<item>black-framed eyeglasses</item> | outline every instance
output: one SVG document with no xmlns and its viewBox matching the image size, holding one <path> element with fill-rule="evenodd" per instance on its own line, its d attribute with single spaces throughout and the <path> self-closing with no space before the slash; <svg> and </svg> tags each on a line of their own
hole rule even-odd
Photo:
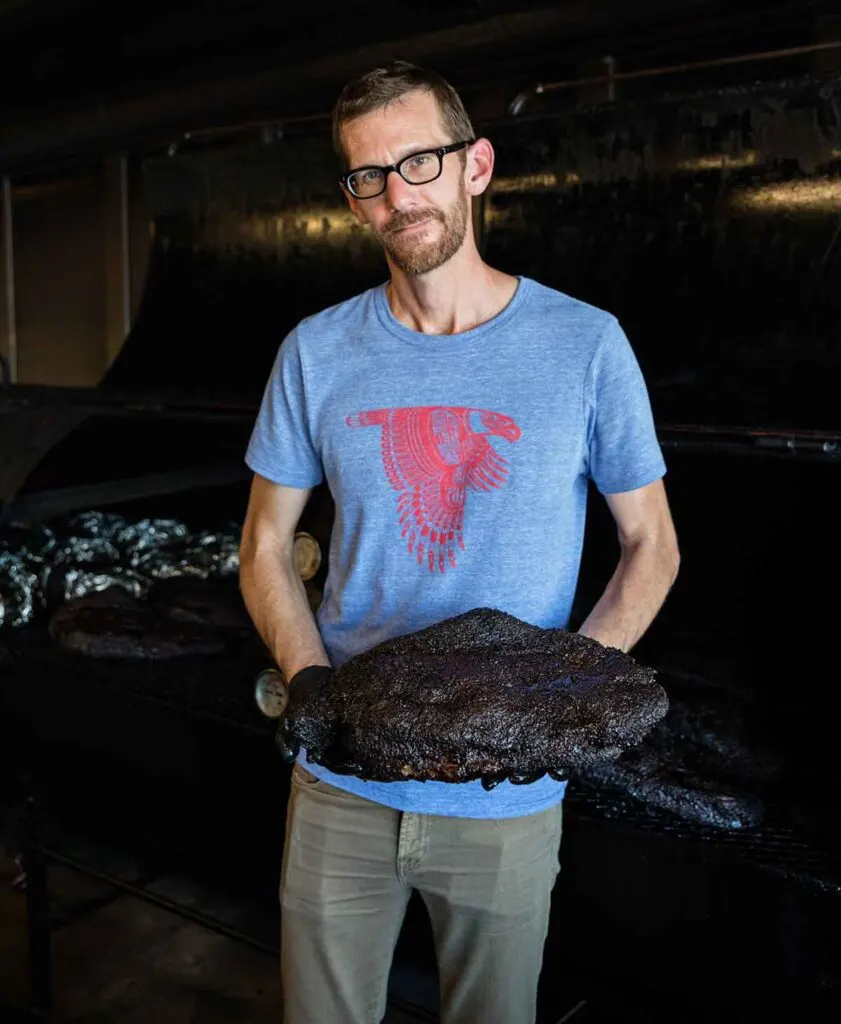
<svg viewBox="0 0 841 1024">
<path fill-rule="evenodd" d="M 441 175 L 443 168 L 443 158 L 446 154 L 459 151 L 473 144 L 476 140 L 470 139 L 436 148 L 419 151 L 408 155 L 395 164 L 387 166 L 369 166 L 357 168 L 349 171 L 340 177 L 340 182 L 356 199 L 369 199 L 380 195 L 385 191 L 388 177 L 391 172 L 396 172 L 409 184 L 420 185 L 432 182 Z"/>
</svg>

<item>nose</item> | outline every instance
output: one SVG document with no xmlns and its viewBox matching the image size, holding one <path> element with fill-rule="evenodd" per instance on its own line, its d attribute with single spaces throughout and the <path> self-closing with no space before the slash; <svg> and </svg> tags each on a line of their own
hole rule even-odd
<svg viewBox="0 0 841 1024">
<path fill-rule="evenodd" d="M 386 184 L 385 196 L 390 207 L 395 210 L 405 210 L 415 204 L 416 200 L 417 187 L 406 182 L 396 171 L 392 171 L 388 176 Z"/>
</svg>

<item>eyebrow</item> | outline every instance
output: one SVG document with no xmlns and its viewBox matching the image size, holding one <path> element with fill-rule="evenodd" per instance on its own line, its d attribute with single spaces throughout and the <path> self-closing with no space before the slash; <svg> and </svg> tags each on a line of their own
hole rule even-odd
<svg viewBox="0 0 841 1024">
<path fill-rule="evenodd" d="M 378 168 L 389 167 L 399 163 L 406 158 L 426 152 L 432 152 L 447 145 L 447 143 L 431 143 L 427 145 L 410 149 L 405 152 L 402 156 L 398 156 L 392 164 L 380 164 L 369 162 L 350 166 L 345 174 L 351 174 L 362 169 L 375 167 Z"/>
</svg>

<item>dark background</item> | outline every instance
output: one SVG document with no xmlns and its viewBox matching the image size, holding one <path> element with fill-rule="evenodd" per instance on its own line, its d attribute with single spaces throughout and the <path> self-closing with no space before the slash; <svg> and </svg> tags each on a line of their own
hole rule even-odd
<svg viewBox="0 0 841 1024">
<path fill-rule="evenodd" d="M 547 3 L 480 0 L 470 3 L 412 3 L 396 0 L 386 5 L 347 5 L 328 0 L 312 6 L 224 0 L 187 4 L 158 2 L 107 4 L 77 0 L 9 0 L 0 5 L 4 58 L 0 72 L 0 162 L 6 171 L 15 159 L 24 163 L 76 155 L 95 145 L 127 144 L 266 117 L 281 119 L 329 113 L 339 86 L 351 75 L 389 57 L 431 62 L 455 83 L 474 109 L 500 112 L 520 89 L 540 80 L 551 81 L 604 71 L 603 57 L 614 57 L 617 71 L 810 43 L 832 37 L 838 6 L 827 2 L 730 4 L 711 0 L 675 4 L 660 0 Z M 790 63 L 781 70 L 787 76 L 796 65 Z"/>
<path fill-rule="evenodd" d="M 497 178 L 475 217 L 486 259 L 613 311 L 625 326 L 645 372 L 669 471 L 666 481 L 684 558 L 678 583 L 637 654 L 658 668 L 749 699 L 752 729 L 786 765 L 786 799 L 838 853 L 835 639 L 840 565 L 837 541 L 841 250 L 841 50 L 805 53 L 609 83 L 581 81 L 604 74 L 610 56 L 618 73 L 841 39 L 841 13 L 833 3 L 502 3 L 349 5 L 60 3 L 0 2 L 0 169 L 22 196 L 109 154 L 124 154 L 153 231 L 129 334 L 97 386 L 102 395 L 154 394 L 247 410 L 238 422 L 195 423 L 164 417 L 94 417 L 57 445 L 31 474 L 22 493 L 242 457 L 253 411 L 277 346 L 298 319 L 382 279 L 385 265 L 369 239 L 346 221 L 325 117 L 346 78 L 392 56 L 428 63 L 451 78 L 498 152 Z M 583 968 L 610 972 L 616 984 L 709 993 L 721 1008 L 732 980 L 748 1006 L 769 972 L 817 986 L 830 985 L 809 899 L 755 871 L 751 847 L 710 867 L 716 837 L 672 846 L 668 828 L 651 841 L 615 822 L 574 820 L 564 903 L 579 931 L 558 924 L 554 941 Z M 271 755 L 248 736 L 234 743 L 223 722 L 198 726 L 163 711 L 137 711 L 103 678 L 78 678 L 69 692 L 51 666 L 53 715 L 18 667 L 16 701 L 33 715 L 58 775 L 72 756 L 95 779 L 104 756 L 122 764 L 136 794 L 153 778 L 160 802 L 146 820 L 147 833 L 177 826 L 180 800 L 196 837 L 183 851 L 209 845 L 226 814 L 225 857 L 241 856 L 243 843 L 260 844 L 262 790 L 248 770 L 269 776 Z M 197 527 L 244 514 L 245 481 L 229 488 L 170 494 L 116 507 L 127 514 L 178 515 Z M 576 616 L 583 617 L 615 566 L 618 542 L 603 502 L 593 494 Z M 321 489 L 301 523 L 326 543 L 330 529 L 330 497 Z M 220 676 L 204 690 L 200 671 L 180 691 L 173 671 L 167 677 L 175 705 L 225 690 Z M 262 842 L 263 874 L 253 882 L 263 896 L 272 886 L 276 847 Z M 89 750 L 85 758 L 57 739 L 72 718 Z M 223 742 L 243 757 L 235 778 L 215 755 Z M 31 207 L 44 232 L 59 231 L 50 206 Z M 69 773 L 63 783 L 70 804 L 83 785 Z M 152 752 L 145 743 L 152 729 L 170 738 Z M 577 82 L 536 96 L 536 82 Z M 120 812 L 130 833 L 137 820 L 129 800 Z M 30 290 L 51 298 L 50 274 Z M 622 956 L 603 953 L 619 936 Z M 826 915 L 837 935 L 837 905 Z"/>
</svg>

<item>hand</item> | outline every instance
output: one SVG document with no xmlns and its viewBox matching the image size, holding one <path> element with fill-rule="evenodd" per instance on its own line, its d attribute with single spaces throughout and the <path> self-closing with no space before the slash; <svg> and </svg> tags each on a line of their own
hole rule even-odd
<svg viewBox="0 0 841 1024">
<path fill-rule="evenodd" d="M 306 702 L 323 691 L 332 679 L 333 671 L 330 667 L 321 665 L 307 666 L 295 674 L 287 685 L 287 703 L 280 717 L 276 737 L 276 745 L 284 761 L 290 763 L 296 759 L 300 748 L 300 741 L 295 734 L 294 727 L 295 712 Z"/>
</svg>

